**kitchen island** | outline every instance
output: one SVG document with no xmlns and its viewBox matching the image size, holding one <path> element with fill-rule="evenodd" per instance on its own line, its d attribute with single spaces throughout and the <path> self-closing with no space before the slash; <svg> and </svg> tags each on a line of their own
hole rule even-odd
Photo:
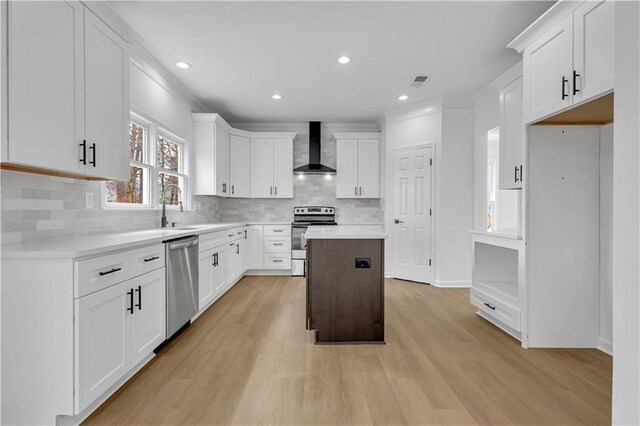
<svg viewBox="0 0 640 426">
<path fill-rule="evenodd" d="M 307 329 L 316 331 L 316 343 L 384 343 L 384 242 L 387 236 L 379 230 L 359 227 L 337 226 L 329 227 L 317 226 L 309 228 L 305 235 L 307 242 L 307 306 L 306 325 Z"/>
</svg>

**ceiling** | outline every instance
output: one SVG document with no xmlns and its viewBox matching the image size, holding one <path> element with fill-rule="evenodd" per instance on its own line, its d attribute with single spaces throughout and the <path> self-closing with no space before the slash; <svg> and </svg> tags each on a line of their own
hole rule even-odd
<svg viewBox="0 0 640 426">
<path fill-rule="evenodd" d="M 551 6 L 552 2 L 534 1 L 412 2 L 312 2 L 114 1 L 109 4 L 144 39 L 142 45 L 180 80 L 205 105 L 231 122 L 296 122 L 314 120 L 337 122 L 373 122 L 386 110 L 442 96 L 469 97 L 520 59 L 518 54 L 504 46 Z M 431 80 L 419 89 L 409 87 L 416 75 L 431 74 Z M 178 59 L 193 64 L 190 70 L 180 70 L 173 64 Z M 353 60 L 347 65 L 338 64 L 337 57 L 348 54 Z M 276 92 L 285 98 L 277 102 L 270 98 Z M 402 94 L 410 96 L 405 102 L 396 99 Z"/>
</svg>

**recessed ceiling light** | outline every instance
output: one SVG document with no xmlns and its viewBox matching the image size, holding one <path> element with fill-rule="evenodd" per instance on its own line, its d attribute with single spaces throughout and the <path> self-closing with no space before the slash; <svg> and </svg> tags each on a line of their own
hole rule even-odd
<svg viewBox="0 0 640 426">
<path fill-rule="evenodd" d="M 408 96 L 406 95 L 400 95 L 398 98 L 398 100 L 403 101 L 408 99 Z"/>
<path fill-rule="evenodd" d="M 338 62 L 341 64 L 348 64 L 351 60 L 352 59 L 348 56 L 342 56 L 338 58 Z"/>
<path fill-rule="evenodd" d="M 272 97 L 273 100 L 279 100 L 283 99 L 283 96 L 279 94 L 273 94 Z"/>
<path fill-rule="evenodd" d="M 188 63 L 183 61 L 175 61 L 174 63 L 178 68 L 183 69 L 189 69 L 191 68 L 191 64 Z"/>
</svg>

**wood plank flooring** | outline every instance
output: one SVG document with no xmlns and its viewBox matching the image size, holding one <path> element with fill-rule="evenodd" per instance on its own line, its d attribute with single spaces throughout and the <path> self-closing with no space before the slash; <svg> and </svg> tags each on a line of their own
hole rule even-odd
<svg viewBox="0 0 640 426">
<path fill-rule="evenodd" d="M 595 350 L 521 349 L 520 343 L 476 315 L 469 302 L 469 289 L 445 289 L 395 280 L 386 281 L 386 345 L 312 345 L 311 334 L 304 329 L 305 285 L 303 278 L 281 277 L 246 277 L 208 310 L 88 419 L 84 424 L 285 424 L 289 425 L 444 424 L 611 424 L 611 357 Z"/>
</svg>

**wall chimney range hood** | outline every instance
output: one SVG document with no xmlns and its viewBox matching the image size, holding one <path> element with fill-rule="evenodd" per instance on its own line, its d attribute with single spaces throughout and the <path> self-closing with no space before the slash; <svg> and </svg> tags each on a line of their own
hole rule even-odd
<svg viewBox="0 0 640 426">
<path fill-rule="evenodd" d="M 309 163 L 305 165 L 298 167 L 292 171 L 296 174 L 308 174 L 312 175 L 329 174 L 335 174 L 336 170 L 330 167 L 321 164 L 321 122 L 317 121 L 311 121 L 309 124 Z"/>
</svg>

